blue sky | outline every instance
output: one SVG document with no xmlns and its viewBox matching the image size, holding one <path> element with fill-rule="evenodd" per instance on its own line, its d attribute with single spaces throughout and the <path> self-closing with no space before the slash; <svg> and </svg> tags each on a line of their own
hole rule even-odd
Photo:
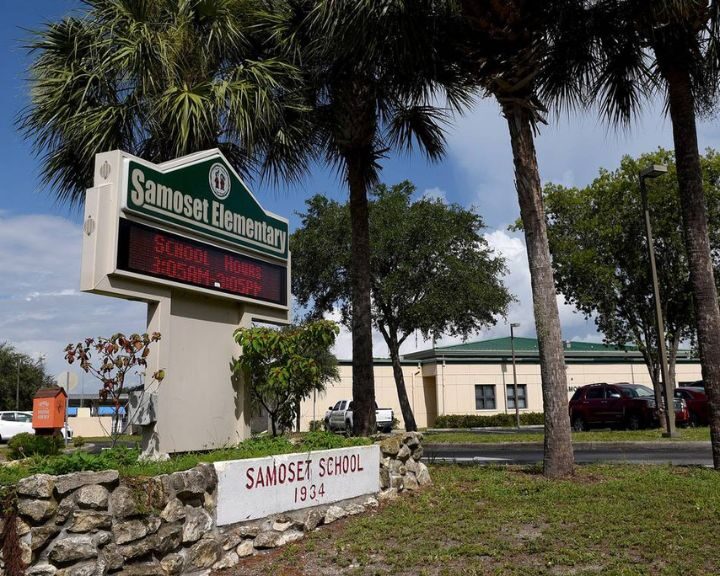
<svg viewBox="0 0 720 576">
<path fill-rule="evenodd" d="M 117 331 L 143 331 L 145 327 L 145 305 L 79 292 L 81 209 L 58 205 L 39 179 L 39 161 L 13 123 L 18 113 L 27 103 L 26 69 L 31 59 L 21 46 L 31 30 L 81 7 L 79 2 L 68 0 L 0 0 L 3 16 L 0 26 L 0 152 L 3 176 L 0 186 L 0 339 L 35 357 L 44 354 L 49 372 L 56 374 L 66 369 L 62 352 L 65 344 L 88 336 L 107 335 Z M 407 178 L 416 184 L 419 195 L 428 194 L 478 210 L 487 223 L 487 240 L 506 258 L 510 272 L 505 282 L 519 300 L 510 311 L 510 320 L 521 323 L 518 335 L 534 335 L 529 277 L 523 238 L 506 230 L 519 214 L 513 180 L 512 159 L 506 125 L 493 101 L 484 100 L 456 121 L 448 133 L 448 154 L 442 162 L 430 166 L 420 155 L 389 157 L 383 166 L 382 181 L 391 184 Z M 542 180 L 580 186 L 589 183 L 601 167 L 614 169 L 624 154 L 636 155 L 660 146 L 672 148 L 670 124 L 661 114 L 661 105 L 656 102 L 629 131 L 618 132 L 607 128 L 592 114 L 550 119 L 537 142 Z M 278 188 L 259 182 L 248 183 L 265 209 L 290 218 L 291 230 L 297 223 L 295 212 L 303 208 L 303 200 L 318 192 L 342 200 L 347 191 L 330 170 L 320 166 L 300 184 Z M 564 339 L 600 340 L 593 324 L 567 306 L 560 306 Z M 720 131 L 716 120 L 708 120 L 700 126 L 701 147 L 720 147 Z M 505 336 L 510 331 L 502 318 L 495 327 L 481 332 L 478 337 Z M 342 358 L 350 358 L 350 337 L 343 332 L 335 352 Z M 381 339 L 376 336 L 375 356 L 387 354 Z M 415 349 L 415 339 L 407 341 L 405 352 Z M 429 344 L 418 341 L 420 349 Z"/>
</svg>

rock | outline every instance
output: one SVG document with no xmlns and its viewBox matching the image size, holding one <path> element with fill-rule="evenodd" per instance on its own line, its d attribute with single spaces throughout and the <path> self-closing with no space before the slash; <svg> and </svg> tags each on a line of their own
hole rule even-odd
<svg viewBox="0 0 720 576">
<path fill-rule="evenodd" d="M 78 472 L 56 477 L 55 482 L 55 489 L 61 496 L 71 491 L 86 485 L 96 484 L 107 485 L 114 485 L 118 480 L 119 476 L 117 471 L 113 470 L 108 470 L 99 472 Z"/>
<path fill-rule="evenodd" d="M 25 539 L 19 543 L 20 550 L 21 554 L 21 560 L 26 566 L 30 564 L 32 560 L 33 553 L 29 542 Z"/>
<path fill-rule="evenodd" d="M 414 459 L 410 457 L 405 463 L 406 472 L 414 474 L 417 474 L 420 470 L 420 466 L 418 462 Z"/>
<path fill-rule="evenodd" d="M 51 562 L 64 564 L 80 560 L 86 560 L 97 557 L 98 553 L 96 546 L 94 545 L 90 536 L 84 535 L 72 536 L 56 540 L 50 551 L 48 556 Z"/>
<path fill-rule="evenodd" d="M 305 521 L 303 525 L 303 529 L 306 533 L 314 530 L 323 522 L 324 518 L 324 513 L 319 510 L 312 510 L 306 515 Z"/>
<path fill-rule="evenodd" d="M 145 555 L 155 549 L 158 543 L 156 534 L 124 545 L 119 545 L 117 548 L 119 553 L 127 560 L 135 559 Z"/>
<path fill-rule="evenodd" d="M 57 572 L 57 568 L 47 562 L 43 562 L 31 567 L 28 567 L 25 571 L 25 576 L 54 576 Z"/>
<path fill-rule="evenodd" d="M 290 530 L 283 533 L 279 541 L 279 547 L 287 544 L 301 539 L 304 537 L 304 533 L 300 531 L 296 530 Z"/>
<path fill-rule="evenodd" d="M 420 487 L 415 474 L 409 474 L 404 477 L 403 482 L 403 489 L 412 491 L 420 489 Z"/>
<path fill-rule="evenodd" d="M 244 538 L 235 530 L 229 530 L 222 533 L 222 546 L 225 551 L 229 550 L 236 547 L 242 540 Z"/>
<path fill-rule="evenodd" d="M 162 525 L 157 533 L 157 539 L 156 550 L 162 554 L 168 553 L 178 548 L 182 545 L 182 541 L 183 527 L 177 523 L 172 524 L 166 524 Z"/>
<path fill-rule="evenodd" d="M 419 462 L 422 458 L 424 451 L 422 446 L 419 446 L 413 450 L 412 455 L 413 459 Z"/>
<path fill-rule="evenodd" d="M 393 435 L 386 438 L 380 442 L 380 449 L 381 453 L 385 456 L 393 457 L 397 456 L 401 446 L 401 438 L 397 435 Z"/>
<path fill-rule="evenodd" d="M 213 527 L 213 522 L 212 518 L 208 512 L 201 508 L 195 508 L 187 506 L 185 522 L 183 529 L 182 539 L 183 543 L 195 542 Z"/>
<path fill-rule="evenodd" d="M 402 440 L 405 445 L 411 450 L 415 448 L 420 445 L 421 441 L 421 436 L 416 432 L 407 432 L 403 434 L 403 438 Z"/>
<path fill-rule="evenodd" d="M 180 574 L 183 570 L 184 564 L 184 559 L 182 555 L 178 554 L 170 554 L 162 559 L 160 562 L 161 566 L 167 575 L 172 576 Z"/>
<path fill-rule="evenodd" d="M 237 547 L 235 551 L 240 558 L 249 556 L 254 553 L 254 547 L 253 540 L 249 539 L 241 542 Z"/>
<path fill-rule="evenodd" d="M 123 567 L 125 561 L 116 544 L 110 543 L 100 551 L 100 558 L 108 570 L 118 570 Z"/>
<path fill-rule="evenodd" d="M 106 545 L 112 541 L 112 534 L 107 531 L 101 531 L 96 533 L 91 536 L 93 542 L 95 546 L 99 548 Z"/>
<path fill-rule="evenodd" d="M 397 457 L 401 462 L 405 462 L 411 457 L 412 453 L 411 449 L 406 445 L 403 445 L 398 452 Z"/>
<path fill-rule="evenodd" d="M 357 515 L 365 512 L 365 508 L 362 504 L 352 503 L 344 507 L 348 515 Z"/>
<path fill-rule="evenodd" d="M 48 524 L 40 527 L 32 528 L 30 532 L 31 534 L 30 548 L 34 551 L 43 547 L 47 544 L 50 539 L 57 535 L 60 531 L 60 527 L 52 524 Z"/>
<path fill-rule="evenodd" d="M 126 565 L 123 570 L 117 573 L 117 576 L 164 576 L 165 572 L 160 562 L 153 561 L 151 562 L 145 562 Z"/>
<path fill-rule="evenodd" d="M 202 498 L 206 492 L 213 491 L 217 484 L 217 477 L 213 466 L 208 464 L 201 464 L 190 470 L 174 473 L 163 477 L 163 487 L 168 494 L 173 494 L 178 498 L 184 502 L 198 498 Z"/>
<path fill-rule="evenodd" d="M 185 518 L 185 508 L 181 501 L 177 498 L 171 498 L 161 513 L 160 516 L 163 520 L 169 523 L 175 522 L 184 518 Z"/>
<path fill-rule="evenodd" d="M 417 481 L 420 486 L 424 486 L 432 484 L 432 481 L 427 467 L 424 463 L 419 463 L 420 470 L 416 473 L 416 477 Z"/>
<path fill-rule="evenodd" d="M 83 562 L 85 563 L 75 565 L 64 569 L 57 572 L 55 576 L 96 576 L 97 566 L 95 562 Z"/>
<path fill-rule="evenodd" d="M 58 506 L 55 519 L 57 524 L 64 524 L 66 521 L 75 510 L 76 508 L 75 497 L 74 493 L 61 500 Z"/>
<path fill-rule="evenodd" d="M 290 520 L 283 521 L 277 520 L 273 524 L 272 529 L 279 532 L 283 532 L 287 530 L 293 526 L 293 522 Z"/>
<path fill-rule="evenodd" d="M 47 474 L 38 474 L 19 480 L 16 486 L 16 493 L 20 496 L 26 496 L 34 498 L 49 499 L 52 495 L 53 490 L 55 483 L 55 478 Z"/>
<path fill-rule="evenodd" d="M 99 485 L 95 484 L 81 487 L 76 494 L 76 502 L 79 507 L 85 509 L 102 510 L 107 509 L 108 504 L 109 492 L 107 489 Z"/>
<path fill-rule="evenodd" d="M 407 470 L 404 464 L 399 460 L 393 460 L 390 465 L 389 470 L 392 478 L 393 474 L 401 475 L 405 475 Z"/>
<path fill-rule="evenodd" d="M 116 544 L 125 544 L 144 537 L 157 531 L 161 524 L 161 520 L 156 517 L 151 517 L 143 520 L 138 519 L 122 521 L 114 521 L 112 529 Z"/>
<path fill-rule="evenodd" d="M 51 517 L 57 511 L 57 504 L 52 500 L 20 499 L 17 502 L 17 511 L 23 517 L 31 519 L 33 523 L 37 524 Z"/>
<path fill-rule="evenodd" d="M 398 490 L 394 488 L 390 488 L 382 491 L 377 495 L 379 502 L 382 502 L 394 500 L 398 497 Z"/>
<path fill-rule="evenodd" d="M 224 557 L 222 558 L 211 567 L 214 569 L 221 569 L 233 567 L 239 563 L 240 559 L 238 555 L 234 550 L 230 552 L 226 553 Z"/>
<path fill-rule="evenodd" d="M 377 499 L 371 496 L 369 496 L 363 503 L 363 505 L 367 508 L 376 508 L 380 505 Z"/>
<path fill-rule="evenodd" d="M 16 520 L 16 532 L 18 536 L 23 536 L 31 532 L 31 526 L 18 517 Z M 0 530 L 0 534 L 3 532 Z M 4 522 L 3 527 L 4 529 Z"/>
<path fill-rule="evenodd" d="M 398 491 L 402 491 L 404 487 L 404 476 L 397 474 L 392 474 L 391 472 L 390 479 L 390 484 L 391 488 L 397 489 Z"/>
<path fill-rule="evenodd" d="M 254 539 L 253 544 L 254 548 L 259 549 L 268 549 L 275 548 L 281 545 L 283 534 L 273 531 L 265 531 L 267 532 L 262 532 Z"/>
<path fill-rule="evenodd" d="M 194 570 L 212 567 L 220 558 L 222 554 L 222 549 L 218 541 L 210 539 L 203 539 L 196 543 L 187 550 L 186 567 L 187 570 Z"/>
<path fill-rule="evenodd" d="M 68 532 L 77 533 L 84 533 L 94 531 L 100 529 L 109 529 L 111 525 L 111 517 L 107 512 L 89 511 L 75 511 L 73 514 L 73 519 L 71 524 L 68 528 Z"/>
<path fill-rule="evenodd" d="M 380 488 L 384 490 L 390 487 L 390 473 L 388 469 L 382 468 L 380 471 Z"/>
<path fill-rule="evenodd" d="M 109 506 L 111 514 L 116 518 L 125 518 L 142 514 L 138 500 L 139 496 L 129 486 L 120 486 L 112 492 L 109 501 Z"/>
<path fill-rule="evenodd" d="M 325 511 L 324 522 L 325 524 L 329 524 L 333 522 L 346 516 L 347 515 L 346 511 L 342 508 L 338 506 L 331 506 Z"/>
</svg>

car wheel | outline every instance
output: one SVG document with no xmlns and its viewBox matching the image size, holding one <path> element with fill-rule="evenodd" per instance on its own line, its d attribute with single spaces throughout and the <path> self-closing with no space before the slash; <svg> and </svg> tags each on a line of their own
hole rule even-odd
<svg viewBox="0 0 720 576">
<path fill-rule="evenodd" d="M 627 418 L 627 424 L 626 422 L 627 429 L 632 430 L 639 430 L 641 427 L 641 420 L 639 414 L 630 414 Z"/>
<path fill-rule="evenodd" d="M 351 437 L 353 434 L 352 424 L 349 420 L 345 422 L 345 430 L 346 436 Z"/>
<path fill-rule="evenodd" d="M 687 425 L 692 428 L 696 428 L 700 426 L 700 420 L 698 416 L 695 412 L 690 412 L 689 424 Z"/>
<path fill-rule="evenodd" d="M 574 416 L 572 423 L 572 427 L 573 431 L 578 432 L 582 432 L 587 430 L 587 424 L 581 416 Z"/>
</svg>

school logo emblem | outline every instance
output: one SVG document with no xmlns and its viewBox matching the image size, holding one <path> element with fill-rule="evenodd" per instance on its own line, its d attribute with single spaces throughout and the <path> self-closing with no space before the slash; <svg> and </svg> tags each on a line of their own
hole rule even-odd
<svg viewBox="0 0 720 576">
<path fill-rule="evenodd" d="M 229 172 L 221 163 L 215 163 L 210 167 L 209 176 L 209 185 L 213 193 L 218 199 L 223 200 L 228 197 L 231 189 L 231 181 Z"/>
</svg>

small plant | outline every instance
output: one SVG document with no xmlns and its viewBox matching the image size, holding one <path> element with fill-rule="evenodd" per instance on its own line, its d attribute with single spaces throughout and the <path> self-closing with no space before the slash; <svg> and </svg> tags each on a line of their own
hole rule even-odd
<svg viewBox="0 0 720 576">
<path fill-rule="evenodd" d="M 85 438 L 81 436 L 75 436 L 73 439 L 73 446 L 76 448 L 81 448 L 86 445 L 87 442 Z"/>
<path fill-rule="evenodd" d="M 9 459 L 15 460 L 32 456 L 51 456 L 59 454 L 64 444 L 63 440 L 60 436 L 52 435 L 46 436 L 27 433 L 22 433 L 15 436 L 9 440 L 8 445 L 9 450 L 8 455 Z"/>
<path fill-rule="evenodd" d="M 150 345 L 162 339 L 160 333 L 126 335 L 118 332 L 109 338 L 88 338 L 76 344 L 69 344 L 65 349 L 65 358 L 70 365 L 77 361 L 82 369 L 99 380 L 102 385 L 99 394 L 101 400 L 112 402 L 115 411 L 114 422 L 119 422 L 119 415 L 121 406 L 120 397 L 125 387 L 127 376 L 132 373 L 141 374 L 147 366 L 147 359 L 150 353 Z M 155 383 L 159 384 L 165 378 L 164 370 L 159 370 L 152 375 L 152 381 L 144 386 L 146 390 Z M 118 437 L 126 431 L 114 424 L 111 435 L 115 447 Z M 94 361 L 92 355 L 97 355 Z"/>
<path fill-rule="evenodd" d="M 309 431 L 312 432 L 323 431 L 324 429 L 324 421 L 322 420 L 311 420 L 309 424 Z"/>
<path fill-rule="evenodd" d="M 505 414 L 485 415 L 479 415 L 475 414 L 467 415 L 442 415 L 437 418 L 435 425 L 436 428 L 464 428 L 497 427 L 514 427 L 516 422 L 514 413 Z M 519 422 L 523 425 L 541 425 L 545 422 L 543 413 L 521 413 Z"/>
</svg>

